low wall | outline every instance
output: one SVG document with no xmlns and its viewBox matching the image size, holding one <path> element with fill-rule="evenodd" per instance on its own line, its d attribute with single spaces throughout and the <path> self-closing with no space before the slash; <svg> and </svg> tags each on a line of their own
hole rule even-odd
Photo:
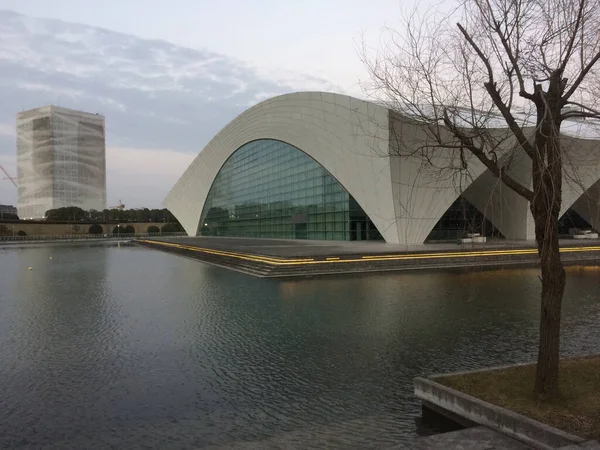
<svg viewBox="0 0 600 450">
<path fill-rule="evenodd" d="M 62 236 L 85 235 L 90 234 L 90 228 L 95 222 L 52 223 L 34 222 L 30 223 L 26 222 L 0 222 L 0 236 L 9 236 L 18 235 L 20 230 L 28 236 Z M 154 226 L 160 228 L 165 225 L 164 223 L 142 222 L 126 222 L 118 224 L 117 223 L 99 224 L 102 228 L 102 234 L 112 234 L 114 228 L 120 225 L 120 232 L 123 233 L 126 226 L 133 226 L 135 234 L 141 234 L 148 233 L 149 227 Z"/>
<path fill-rule="evenodd" d="M 585 440 L 509 410 L 489 403 L 436 382 L 434 377 L 428 378 L 416 377 L 414 381 L 414 391 L 415 397 L 422 401 L 424 409 L 428 407 L 452 420 L 463 419 L 476 424 L 483 425 L 521 441 L 537 449 L 552 449 L 581 443 Z"/>
</svg>

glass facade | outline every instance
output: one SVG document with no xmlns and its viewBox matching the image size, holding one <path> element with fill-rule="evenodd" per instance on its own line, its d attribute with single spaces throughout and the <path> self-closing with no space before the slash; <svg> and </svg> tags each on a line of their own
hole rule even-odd
<svg viewBox="0 0 600 450">
<path fill-rule="evenodd" d="M 265 139 L 247 143 L 234 152 L 218 173 L 209 192 L 202 213 L 198 231 L 200 235 L 265 238 L 334 240 L 371 240 L 382 239 L 381 235 L 356 201 L 330 173 L 312 158 L 297 148 L 283 142 Z"/>
<path fill-rule="evenodd" d="M 489 237 L 502 238 L 502 235 L 484 215 L 463 197 L 459 197 L 449 208 L 434 227 L 425 242 L 436 241 L 450 241 L 465 237 L 467 233 L 478 233 L 484 236 Z"/>
<path fill-rule="evenodd" d="M 568 209 L 559 220 L 559 234 L 566 236 L 572 235 L 576 230 L 594 230 L 592 226 L 576 212 L 572 209 Z"/>
</svg>

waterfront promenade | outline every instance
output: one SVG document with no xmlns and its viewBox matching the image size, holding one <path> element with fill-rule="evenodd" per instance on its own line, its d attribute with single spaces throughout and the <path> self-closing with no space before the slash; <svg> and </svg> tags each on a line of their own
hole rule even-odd
<svg viewBox="0 0 600 450">
<path fill-rule="evenodd" d="M 408 246 L 369 241 L 320 241 L 206 237 L 178 237 L 174 238 L 156 238 L 135 240 L 138 244 L 192 258 L 259 277 L 281 277 L 366 272 L 381 272 L 398 270 L 476 268 L 485 267 L 489 268 L 520 265 L 529 266 L 538 264 L 538 255 L 534 242 L 497 240 L 481 244 L 437 243 Z M 600 262 L 600 240 L 585 240 L 563 239 L 561 243 L 561 255 L 565 265 L 582 264 L 594 264 Z"/>
</svg>

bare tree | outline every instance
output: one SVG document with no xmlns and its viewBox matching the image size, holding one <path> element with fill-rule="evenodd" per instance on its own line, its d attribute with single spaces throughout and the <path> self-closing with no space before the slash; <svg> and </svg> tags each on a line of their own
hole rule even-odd
<svg viewBox="0 0 600 450">
<path fill-rule="evenodd" d="M 566 121 L 600 119 L 600 111 L 597 102 L 600 85 L 600 0 L 464 0 L 442 15 L 437 11 L 415 12 L 405 19 L 401 30 L 386 29 L 388 40 L 374 52 L 363 47 L 363 59 L 371 77 L 366 87 L 370 95 L 384 102 L 398 117 L 413 119 L 427 132 L 422 146 L 402 146 L 403 137 L 398 135 L 397 151 L 407 157 L 419 157 L 429 166 L 466 174 L 474 164 L 482 165 L 503 184 L 528 201 L 535 227 L 535 237 L 540 258 L 542 287 L 539 347 L 534 393 L 551 397 L 557 393 L 558 383 L 561 305 L 565 286 L 565 272 L 560 258 L 558 226 L 565 170 L 568 165 L 565 138 L 560 131 Z M 530 181 L 513 176 L 515 165 L 528 164 Z"/>
</svg>

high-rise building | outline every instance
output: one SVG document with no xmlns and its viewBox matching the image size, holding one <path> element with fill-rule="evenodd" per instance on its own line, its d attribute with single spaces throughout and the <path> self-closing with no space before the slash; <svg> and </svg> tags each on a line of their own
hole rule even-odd
<svg viewBox="0 0 600 450">
<path fill-rule="evenodd" d="M 46 211 L 62 207 L 76 206 L 85 210 L 106 208 L 106 174 L 105 121 L 102 115 L 89 113 L 53 106 L 45 106 L 17 114 L 17 146 L 18 212 L 22 219 L 37 219 L 45 217 Z"/>
</svg>

